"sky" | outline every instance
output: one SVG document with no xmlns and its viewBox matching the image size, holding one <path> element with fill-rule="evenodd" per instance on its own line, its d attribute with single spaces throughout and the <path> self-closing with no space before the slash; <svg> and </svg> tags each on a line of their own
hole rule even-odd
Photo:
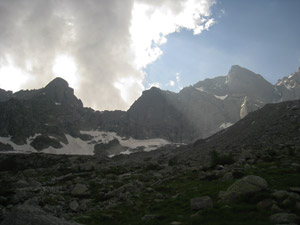
<svg viewBox="0 0 300 225">
<path fill-rule="evenodd" d="M 298 23 L 300 19 L 300 0 L 146 0 L 50 0 L 46 1 L 36 0 L 0 0 L 0 89 L 13 90 L 41 88 L 58 76 L 67 80 L 70 86 L 75 89 L 75 93 L 83 102 L 85 106 L 100 110 L 127 110 L 143 91 L 153 86 L 177 92 L 184 87 L 205 79 L 227 74 L 231 66 L 237 64 L 262 75 L 273 84 L 279 79 L 296 71 L 300 63 L 300 31 Z"/>
</svg>

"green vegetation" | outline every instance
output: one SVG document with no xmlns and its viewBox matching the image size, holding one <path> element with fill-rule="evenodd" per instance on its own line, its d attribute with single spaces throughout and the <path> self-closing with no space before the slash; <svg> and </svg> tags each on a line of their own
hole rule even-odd
<svg viewBox="0 0 300 225">
<path fill-rule="evenodd" d="M 277 162 L 266 162 L 264 163 L 256 164 L 254 168 L 252 169 L 247 170 L 247 173 L 250 174 L 257 175 L 263 177 L 273 189 L 284 190 L 289 187 L 300 187 L 300 174 L 298 170 L 289 166 L 283 166 Z"/>
<path fill-rule="evenodd" d="M 143 193 L 134 199 L 135 205 L 128 207 L 125 202 L 122 204 L 107 210 L 94 211 L 88 215 L 84 215 L 76 219 L 78 222 L 89 225 L 104 224 L 116 225 L 123 224 L 140 224 L 144 223 L 149 224 L 169 224 L 175 221 L 181 222 L 184 224 L 220 224 L 220 220 L 224 222 L 221 224 L 241 224 L 241 220 L 245 224 L 270 224 L 265 212 L 262 213 L 257 211 L 255 204 L 244 203 L 228 206 L 218 203 L 218 195 L 219 191 L 226 190 L 234 181 L 225 182 L 217 181 L 198 181 L 198 173 L 184 173 L 173 179 L 153 187 L 153 191 Z M 214 208 L 209 210 L 205 210 L 199 213 L 192 211 L 190 205 L 190 199 L 196 197 L 209 195 L 213 200 L 214 204 Z M 155 215 L 155 217 L 148 221 L 141 219 L 146 215 Z M 97 192 L 94 185 L 93 187 L 93 193 Z"/>
<path fill-rule="evenodd" d="M 234 163 L 234 159 L 232 155 L 233 154 L 224 154 L 224 153 L 222 154 L 216 151 L 217 150 L 212 150 L 210 156 L 211 154 L 211 167 L 214 167 L 218 165 L 229 165 Z"/>
<path fill-rule="evenodd" d="M 237 203 L 227 205 L 219 201 L 219 192 L 227 189 L 236 179 L 224 182 L 218 180 L 206 181 L 199 181 L 199 172 L 180 172 L 174 177 L 159 184 L 153 186 L 148 190 L 141 193 L 137 193 L 131 201 L 131 204 L 126 200 L 114 207 L 104 210 L 96 210 L 87 214 L 76 217 L 75 220 L 80 223 L 88 225 L 96 225 L 101 224 L 106 225 L 136 225 L 140 224 L 159 225 L 171 224 L 176 221 L 182 224 L 192 225 L 196 224 L 211 225 L 242 225 L 250 225 L 254 224 L 261 225 L 273 224 L 269 221 L 269 216 L 273 214 L 271 210 L 258 210 L 256 205 L 260 200 L 271 198 L 273 190 L 288 190 L 289 187 L 300 187 L 300 174 L 296 169 L 291 166 L 284 166 L 278 162 L 262 162 L 244 170 L 245 175 L 255 175 L 265 178 L 269 185 L 269 189 L 241 201 Z M 214 208 L 204 210 L 197 212 L 191 210 L 190 201 L 193 197 L 210 196 L 214 204 Z M 227 164 L 232 163 L 232 156 L 213 153 L 213 160 L 214 164 Z M 289 206 L 278 205 L 283 208 L 290 208 L 291 212 L 298 214 L 291 206 L 296 202 L 292 201 Z M 97 189 L 101 187 L 96 185 L 92 185 L 93 195 L 97 196 Z M 141 180 L 145 177 L 141 175 L 132 177 L 130 179 Z M 95 201 L 101 201 L 103 196 L 98 196 Z M 123 184 L 115 184 L 120 187 Z M 295 158 L 294 162 L 298 162 Z"/>
</svg>

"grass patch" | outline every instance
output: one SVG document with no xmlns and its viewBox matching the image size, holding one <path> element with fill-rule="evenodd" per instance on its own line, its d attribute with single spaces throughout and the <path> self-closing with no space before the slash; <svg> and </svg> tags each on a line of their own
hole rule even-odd
<svg viewBox="0 0 300 225">
<path fill-rule="evenodd" d="M 255 204 L 243 203 L 227 207 L 218 203 L 218 192 L 225 190 L 235 181 L 224 182 L 216 181 L 198 181 L 198 173 L 190 172 L 179 176 L 173 179 L 152 187 L 155 191 L 142 193 L 139 197 L 135 197 L 132 201 L 136 204 L 132 207 L 128 207 L 124 203 L 108 210 L 94 211 L 88 215 L 84 215 L 76 218 L 77 222 L 88 225 L 94 225 L 99 224 L 108 225 L 138 225 L 142 224 L 157 225 L 162 225 L 169 224 L 174 221 L 178 221 L 184 224 L 202 224 L 207 225 L 234 224 L 248 224 L 269 225 L 268 216 L 257 211 Z M 196 215 L 190 208 L 190 202 L 191 198 L 203 196 L 208 195 L 213 199 L 214 205 L 214 209 L 206 210 Z M 147 221 L 141 219 L 146 215 L 156 215 L 157 217 Z M 157 198 L 158 193 L 165 197 L 161 199 Z"/>
<path fill-rule="evenodd" d="M 300 185 L 300 173 L 298 172 L 294 169 L 289 167 L 285 167 L 281 166 L 277 163 L 261 163 L 256 165 L 256 168 L 251 169 L 246 172 L 249 174 L 251 174 L 260 176 L 264 178 L 268 183 L 270 188 L 274 189 L 283 190 L 287 189 L 289 187 L 299 187 Z"/>
<path fill-rule="evenodd" d="M 215 150 L 214 150 L 210 153 L 211 157 L 211 167 L 214 167 L 218 165 L 229 165 L 234 163 L 235 162 L 232 154 L 231 153 L 229 154 L 220 153 Z"/>
<path fill-rule="evenodd" d="M 134 203 L 133 206 L 127 206 L 125 201 L 119 205 L 107 210 L 99 210 L 77 217 L 76 221 L 83 224 L 90 225 L 102 224 L 105 225 L 138 225 L 142 224 L 157 225 L 162 225 L 171 224 L 171 222 L 176 221 L 186 225 L 194 225 L 198 224 L 205 225 L 250 225 L 254 224 L 259 225 L 270 225 L 269 216 L 273 213 L 269 210 L 265 211 L 259 211 L 256 206 L 257 202 L 271 197 L 272 190 L 286 190 L 290 187 L 300 187 L 300 174 L 296 169 L 291 166 L 283 166 L 280 160 L 273 162 L 264 162 L 255 164 L 251 169 L 245 170 L 245 175 L 256 175 L 264 178 L 268 183 L 270 190 L 258 193 L 253 196 L 237 203 L 228 205 L 218 202 L 219 198 L 218 196 L 220 191 L 225 191 L 235 180 L 224 182 L 218 180 L 206 181 L 200 181 L 198 172 L 187 172 L 183 173 L 179 171 L 175 178 L 170 179 L 159 184 L 150 187 L 154 190 L 142 191 L 139 195 L 133 195 L 130 200 Z M 212 198 L 214 205 L 212 209 L 195 212 L 191 210 L 190 203 L 191 199 L 196 197 L 207 196 Z M 133 180 L 137 179 L 149 183 L 153 183 L 153 178 L 150 173 L 146 173 L 129 178 Z M 223 156 L 217 155 L 213 164 L 226 164 L 230 162 L 231 155 L 227 159 L 223 161 Z M 156 216 L 147 221 L 141 219 L 146 215 L 153 215 Z M 294 157 L 293 159 L 284 159 L 283 161 L 290 160 L 292 165 L 292 162 L 299 163 Z"/>
</svg>

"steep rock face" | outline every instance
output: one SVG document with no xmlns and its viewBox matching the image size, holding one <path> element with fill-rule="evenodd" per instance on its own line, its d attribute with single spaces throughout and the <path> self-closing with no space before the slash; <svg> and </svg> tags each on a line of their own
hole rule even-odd
<svg viewBox="0 0 300 225">
<path fill-rule="evenodd" d="M 274 94 L 274 89 L 273 85 L 266 81 L 261 75 L 253 73 L 252 71 L 246 69 L 236 65 L 232 66 L 228 74 L 227 79 L 227 86 L 229 91 L 232 95 L 245 96 L 246 96 L 251 99 L 259 100 L 263 102 L 272 102 L 275 92 Z"/>
<path fill-rule="evenodd" d="M 222 76 L 211 79 L 206 79 L 195 84 L 195 85 L 184 88 L 178 93 L 174 93 L 156 88 L 144 92 L 142 96 L 138 99 L 128 111 L 126 119 L 129 129 L 125 130 L 124 134 L 128 136 L 133 136 L 137 138 L 158 137 L 163 137 L 173 141 L 182 142 L 191 142 L 198 138 L 204 138 L 209 136 L 220 130 L 229 126 L 243 118 L 249 113 L 258 109 L 269 103 L 298 99 L 300 96 L 300 73 L 296 73 L 284 79 L 274 86 L 263 78 L 262 76 L 242 67 L 236 65 L 232 66 L 227 76 Z"/>
<path fill-rule="evenodd" d="M 128 111 L 126 116 L 126 120 L 128 124 L 128 129 L 124 130 L 125 135 L 132 136 L 139 138 L 149 138 L 158 137 L 165 138 L 169 140 L 178 141 L 183 141 L 185 137 L 191 135 L 190 123 L 185 116 L 180 110 L 181 106 L 176 94 L 171 92 L 161 90 L 154 87 L 147 91 L 144 91 L 141 97 L 132 105 Z"/>
<path fill-rule="evenodd" d="M 79 130 L 85 127 L 96 127 L 101 119 L 91 117 L 94 111 L 89 109 L 83 108 L 82 102 L 74 94 L 73 89 L 69 87 L 68 83 L 64 80 L 60 78 L 56 78 L 44 88 L 36 90 L 29 90 L 16 92 L 10 96 L 7 101 L 0 102 L 0 136 L 5 137 L 11 136 L 13 141 L 17 144 L 26 144 L 26 140 L 30 137 L 36 134 L 42 134 L 46 137 L 52 136 L 63 142 L 67 142 L 66 138 L 64 134 L 68 134 L 80 137 Z"/>
<path fill-rule="evenodd" d="M 194 87 L 184 88 L 178 95 L 179 95 L 180 102 L 183 107 L 179 108 L 182 113 L 187 117 L 190 123 L 195 130 L 194 135 L 189 141 L 192 141 L 196 136 L 201 137 L 206 137 L 219 130 L 221 126 L 227 123 L 231 123 L 235 122 L 235 118 L 225 109 L 226 107 L 223 99 L 217 98 L 213 95 L 205 91 L 202 91 Z"/>
</svg>

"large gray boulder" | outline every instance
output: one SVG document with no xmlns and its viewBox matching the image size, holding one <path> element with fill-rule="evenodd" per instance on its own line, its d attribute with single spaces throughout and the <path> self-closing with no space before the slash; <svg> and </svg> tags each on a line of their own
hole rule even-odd
<svg viewBox="0 0 300 225">
<path fill-rule="evenodd" d="M 270 216 L 271 223 L 272 222 L 278 224 L 287 224 L 298 223 L 300 221 L 298 216 L 296 214 L 288 213 L 276 213 L 278 214 L 274 214 Z"/>
<path fill-rule="evenodd" d="M 213 207 L 213 203 L 210 197 L 208 196 L 202 196 L 204 197 L 199 197 L 191 199 L 191 209 L 196 211 L 205 209 L 209 208 L 212 208 Z"/>
<path fill-rule="evenodd" d="M 85 196 L 89 194 L 88 189 L 88 187 L 84 184 L 76 184 L 72 191 L 71 192 L 72 195 L 75 196 Z"/>
<path fill-rule="evenodd" d="M 267 189 L 268 185 L 266 181 L 262 178 L 258 176 L 250 175 L 249 175 L 237 181 L 228 188 L 226 192 L 225 192 L 220 196 L 222 201 L 226 202 L 227 203 L 232 203 L 240 200 L 243 198 L 259 192 Z"/>
<path fill-rule="evenodd" d="M 47 213 L 39 208 L 33 207 L 35 206 L 25 205 L 21 205 L 16 207 L 12 210 L 12 212 L 7 215 L 1 224 L 2 225 L 80 225 L 78 224 L 64 221 Z"/>
</svg>

